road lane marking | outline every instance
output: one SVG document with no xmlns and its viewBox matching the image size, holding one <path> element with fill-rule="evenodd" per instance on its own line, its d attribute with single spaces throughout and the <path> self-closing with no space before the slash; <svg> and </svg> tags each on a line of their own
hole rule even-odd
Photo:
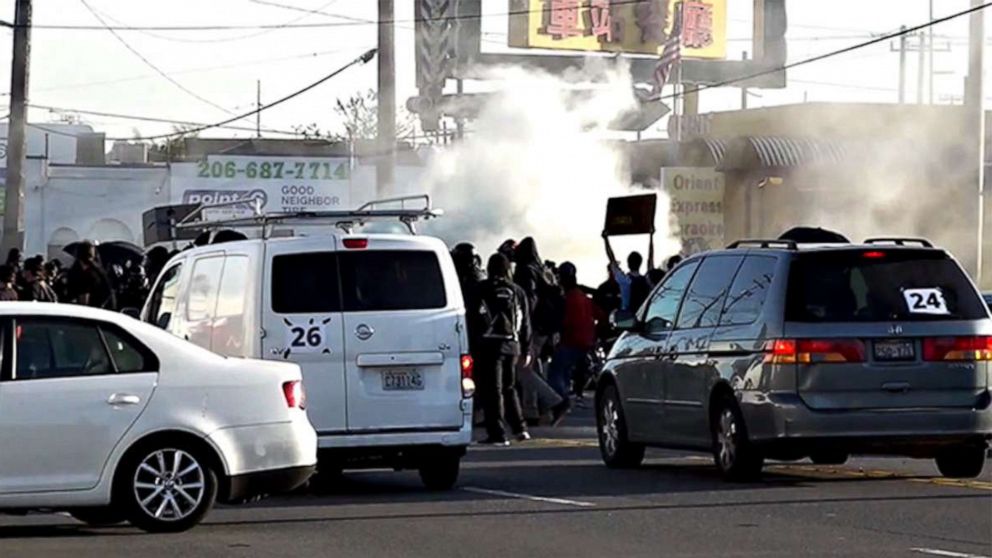
<svg viewBox="0 0 992 558">
<path fill-rule="evenodd" d="M 911 548 L 910 550 L 913 552 L 935 556 L 940 556 L 950 558 L 991 558 L 987 556 L 949 551 L 937 549 L 921 548 Z"/>
<path fill-rule="evenodd" d="M 540 502 L 579 507 L 592 507 L 596 505 L 592 503 L 558 498 L 537 496 L 511 492 L 474 487 L 463 487 L 462 490 L 468 492 L 489 495 Z"/>
</svg>

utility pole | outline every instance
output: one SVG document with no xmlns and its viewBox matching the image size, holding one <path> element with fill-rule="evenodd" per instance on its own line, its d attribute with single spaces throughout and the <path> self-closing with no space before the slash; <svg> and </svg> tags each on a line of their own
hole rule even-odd
<svg viewBox="0 0 992 558">
<path fill-rule="evenodd" d="M 256 114 L 256 137 L 261 138 L 261 112 L 262 107 L 261 100 L 261 81 L 257 79 L 256 84 L 256 108 L 259 110 Z"/>
<path fill-rule="evenodd" d="M 984 26 L 985 12 L 980 8 L 970 14 L 969 39 L 969 67 L 967 84 L 965 95 L 966 125 L 971 128 L 969 142 L 977 148 L 977 160 L 973 160 L 977 165 L 977 177 L 978 209 L 976 279 L 980 285 L 988 286 L 990 272 L 987 268 L 987 264 L 992 262 L 992 239 L 984 239 L 986 220 L 990 215 L 990 196 L 985 181 L 985 114 L 983 106 L 983 84 Z M 971 6 L 977 8 L 983 4 L 983 0 L 971 0 Z"/>
<path fill-rule="evenodd" d="M 2 245 L 4 254 L 12 248 L 23 249 L 24 219 L 24 172 L 23 168 L 26 156 L 27 98 L 29 79 L 30 33 L 32 18 L 32 0 L 17 0 L 13 38 L 13 51 L 11 81 L 10 118 L 8 134 L 5 203 Z"/>
<path fill-rule="evenodd" d="M 927 37 L 925 33 L 921 31 L 918 35 L 919 42 L 918 47 L 917 90 L 917 104 L 921 105 L 924 103 L 925 87 L 925 80 L 924 82 L 927 49 L 925 47 Z"/>
<path fill-rule="evenodd" d="M 396 105 L 395 72 L 394 15 L 394 0 L 378 0 L 378 89 L 377 112 L 377 188 L 376 195 L 381 198 L 392 194 L 394 182 L 396 139 Z"/>
<path fill-rule="evenodd" d="M 934 18 L 934 0 L 929 0 L 929 21 L 931 24 L 928 28 L 928 52 L 929 82 L 928 86 L 929 92 L 928 99 L 930 104 L 934 104 L 934 32 L 932 22 Z"/>
<path fill-rule="evenodd" d="M 907 43 L 906 26 L 901 26 L 900 31 L 902 32 L 899 38 L 899 59 L 900 63 L 899 70 L 899 85 L 898 102 L 901 104 L 905 103 L 906 77 L 906 65 Z"/>
<path fill-rule="evenodd" d="M 743 86 L 740 88 L 741 96 L 741 109 L 745 111 L 748 107 L 748 88 Z M 747 61 L 748 59 L 748 51 L 743 51 L 742 56 L 742 60 Z"/>
</svg>

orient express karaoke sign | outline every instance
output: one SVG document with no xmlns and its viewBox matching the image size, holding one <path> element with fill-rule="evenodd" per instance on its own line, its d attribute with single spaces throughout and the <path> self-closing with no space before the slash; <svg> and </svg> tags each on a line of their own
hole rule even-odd
<svg viewBox="0 0 992 558">
<path fill-rule="evenodd" d="M 699 59 L 726 59 L 727 0 L 649 0 L 638 2 L 627 0 L 512 0 L 510 14 L 510 46 L 520 48 L 584 51 L 615 52 L 656 55 L 669 38 L 676 3 L 682 3 L 684 17 L 681 40 L 683 57 Z"/>
</svg>

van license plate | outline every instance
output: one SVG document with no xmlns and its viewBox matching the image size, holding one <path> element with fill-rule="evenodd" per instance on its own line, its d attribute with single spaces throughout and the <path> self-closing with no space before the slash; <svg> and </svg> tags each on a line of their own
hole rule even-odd
<svg viewBox="0 0 992 558">
<path fill-rule="evenodd" d="M 875 360 L 882 361 L 891 361 L 895 362 L 902 361 L 914 361 L 916 358 L 915 345 L 914 341 L 898 340 L 890 341 L 876 341 L 874 344 L 874 354 Z"/>
<path fill-rule="evenodd" d="M 382 373 L 383 391 L 416 391 L 425 389 L 423 376 L 422 372 L 415 370 L 408 370 L 404 371 L 386 371 Z"/>
</svg>

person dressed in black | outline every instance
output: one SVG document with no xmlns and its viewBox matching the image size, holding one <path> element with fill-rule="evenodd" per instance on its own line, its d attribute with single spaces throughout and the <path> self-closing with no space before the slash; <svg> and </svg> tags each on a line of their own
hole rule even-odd
<svg viewBox="0 0 992 558">
<path fill-rule="evenodd" d="M 19 295 L 16 286 L 16 274 L 13 268 L 7 265 L 0 266 L 0 301 L 19 301 Z"/>
<path fill-rule="evenodd" d="M 650 286 L 647 278 L 641 272 L 641 268 L 643 264 L 643 256 L 638 252 L 635 251 L 630 253 L 627 259 L 628 269 L 628 276 L 630 280 L 630 292 L 629 309 L 636 312 L 646 300 L 650 292 Z"/>
<path fill-rule="evenodd" d="M 473 310 L 479 317 L 479 322 L 483 327 L 479 337 L 475 367 L 479 395 L 482 402 L 487 438 L 481 443 L 505 446 L 509 444 L 503 422 L 506 421 L 518 441 L 530 440 L 524 420 L 516 387 L 516 367 L 518 358 L 528 359 L 527 352 L 531 337 L 528 299 L 523 290 L 510 280 L 510 261 L 498 252 L 489 259 L 487 267 L 488 278 L 479 285 L 479 306 Z"/>
<path fill-rule="evenodd" d="M 25 301 L 47 302 L 51 303 L 58 302 L 57 296 L 47 281 L 45 274 L 43 258 L 30 258 L 25 262 L 23 274 L 24 285 L 20 294 L 20 300 Z"/>
<path fill-rule="evenodd" d="M 479 307 L 479 289 L 482 283 L 486 279 L 486 275 L 481 266 L 481 259 L 476 250 L 475 246 L 470 243 L 460 243 L 454 247 L 451 253 L 460 285 L 465 307 L 467 310 L 466 323 L 469 342 L 470 352 L 474 356 L 482 326 L 479 322 L 479 317 L 477 313 L 470 311 Z"/>
<path fill-rule="evenodd" d="M 114 310 L 116 306 L 114 293 L 107 275 L 98 262 L 96 249 L 95 245 L 89 242 L 82 242 L 76 255 L 76 261 L 68 273 L 69 302 L 92 307 Z"/>
</svg>

